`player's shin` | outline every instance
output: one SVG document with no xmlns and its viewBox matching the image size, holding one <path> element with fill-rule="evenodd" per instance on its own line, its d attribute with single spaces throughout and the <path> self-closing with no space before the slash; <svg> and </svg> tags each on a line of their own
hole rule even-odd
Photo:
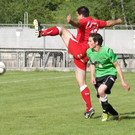
<svg viewBox="0 0 135 135">
<path fill-rule="evenodd" d="M 84 86 L 80 87 L 80 91 L 83 99 L 86 104 L 86 112 L 88 112 L 92 107 L 90 96 L 90 92 L 88 87 L 86 86 L 88 85 L 82 85 Z"/>
<path fill-rule="evenodd" d="M 108 101 L 107 94 L 106 96 L 102 98 L 100 96 L 101 104 L 103 109 L 103 113 L 109 113 L 113 115 L 118 115 L 118 112 L 111 106 L 112 105 L 108 103 Z"/>
<path fill-rule="evenodd" d="M 100 97 L 101 105 L 103 109 L 103 113 L 109 114 L 108 113 L 108 111 L 109 107 L 107 95 L 104 97 Z"/>
<path fill-rule="evenodd" d="M 47 29 L 43 31 L 42 30 L 40 34 L 42 35 L 40 36 L 55 36 L 61 34 L 61 27 L 52 27 Z"/>
<path fill-rule="evenodd" d="M 109 113 L 113 115 L 116 115 L 117 117 L 118 113 L 109 103 Z"/>
</svg>

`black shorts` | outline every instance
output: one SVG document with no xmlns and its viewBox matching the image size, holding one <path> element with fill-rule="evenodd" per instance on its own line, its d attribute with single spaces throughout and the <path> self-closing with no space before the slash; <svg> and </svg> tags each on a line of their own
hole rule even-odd
<svg viewBox="0 0 135 135">
<path fill-rule="evenodd" d="M 101 84 L 103 84 L 107 86 L 107 88 L 105 92 L 107 94 L 111 94 L 111 89 L 114 83 L 117 78 L 117 76 L 113 75 L 107 75 L 105 76 L 96 78 L 96 82 L 95 87 L 97 94 L 98 99 L 99 98 L 98 89 Z"/>
</svg>

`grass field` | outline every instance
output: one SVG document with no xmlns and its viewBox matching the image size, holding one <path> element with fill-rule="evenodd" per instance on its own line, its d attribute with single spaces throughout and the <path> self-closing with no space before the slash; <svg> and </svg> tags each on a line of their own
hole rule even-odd
<svg viewBox="0 0 135 135">
<path fill-rule="evenodd" d="M 106 122 L 101 122 L 100 117 L 102 113 L 102 109 L 97 100 L 94 88 L 90 83 L 89 73 L 87 73 L 87 83 L 91 90 L 91 94 L 92 102 L 94 108 L 96 112 L 92 119 L 85 119 L 83 114 L 85 110 L 85 106 L 78 88 L 75 78 L 74 72 L 39 71 L 24 72 L 22 71 L 7 71 L 5 74 L 0 76 L 0 135 L 135 135 L 135 96 L 134 85 L 135 73 L 128 72 L 124 74 L 125 78 L 131 87 L 131 91 L 127 92 L 121 85 L 119 78 L 117 80 L 112 90 L 112 93 L 109 97 L 109 101 L 114 107 L 121 115 L 122 119 L 120 122 L 116 121 L 110 120 Z"/>
</svg>

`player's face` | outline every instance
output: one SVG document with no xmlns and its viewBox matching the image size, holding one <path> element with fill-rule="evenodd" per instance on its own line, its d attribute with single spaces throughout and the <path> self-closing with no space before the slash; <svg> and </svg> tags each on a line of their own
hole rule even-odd
<svg viewBox="0 0 135 135">
<path fill-rule="evenodd" d="M 93 37 L 89 37 L 88 40 L 88 44 L 91 49 L 95 48 L 97 46 L 98 42 L 94 42 Z"/>
</svg>

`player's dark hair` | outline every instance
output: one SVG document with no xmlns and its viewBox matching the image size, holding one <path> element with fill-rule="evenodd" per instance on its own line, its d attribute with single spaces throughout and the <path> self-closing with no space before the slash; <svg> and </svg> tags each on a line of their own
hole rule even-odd
<svg viewBox="0 0 135 135">
<path fill-rule="evenodd" d="M 76 10 L 80 16 L 81 13 L 84 17 L 88 17 L 89 15 L 89 9 L 87 7 L 83 6 L 80 7 Z"/>
<path fill-rule="evenodd" d="M 98 45 L 102 46 L 103 39 L 101 35 L 98 33 L 91 33 L 90 32 L 89 37 L 92 37 L 94 42 L 98 42 Z"/>
</svg>

